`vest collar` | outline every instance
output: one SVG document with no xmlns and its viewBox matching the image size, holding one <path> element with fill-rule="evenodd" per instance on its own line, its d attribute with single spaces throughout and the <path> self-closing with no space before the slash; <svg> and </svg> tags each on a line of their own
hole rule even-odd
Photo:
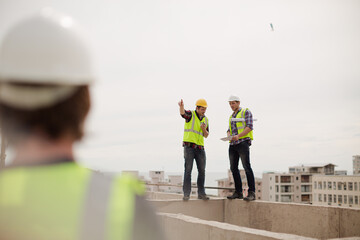
<svg viewBox="0 0 360 240">
<path fill-rule="evenodd" d="M 242 108 L 240 107 L 239 106 L 239 110 L 235 112 L 233 112 L 232 116 L 236 117 L 237 116 L 240 111 L 241 113 Z"/>
<path fill-rule="evenodd" d="M 205 115 L 202 117 L 201 118 L 195 109 L 194 111 L 199 120 L 202 121 L 202 120 L 205 116 Z"/>
</svg>

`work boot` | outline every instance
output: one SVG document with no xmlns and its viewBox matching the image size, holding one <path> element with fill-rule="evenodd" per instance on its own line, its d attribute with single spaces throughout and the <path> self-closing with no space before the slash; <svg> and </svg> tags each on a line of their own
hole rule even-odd
<svg viewBox="0 0 360 240">
<path fill-rule="evenodd" d="M 199 194 L 198 197 L 198 199 L 207 200 L 211 199 L 205 194 Z"/>
<path fill-rule="evenodd" d="M 250 191 L 250 193 L 249 191 L 247 197 L 244 198 L 245 201 L 252 201 L 256 200 L 256 198 L 255 193 Z"/>
<path fill-rule="evenodd" d="M 231 196 L 227 196 L 228 199 L 234 199 L 238 198 L 239 199 L 243 199 L 243 194 L 238 192 L 234 192 Z"/>
<path fill-rule="evenodd" d="M 189 196 L 183 196 L 183 201 L 187 201 L 191 198 Z"/>
</svg>

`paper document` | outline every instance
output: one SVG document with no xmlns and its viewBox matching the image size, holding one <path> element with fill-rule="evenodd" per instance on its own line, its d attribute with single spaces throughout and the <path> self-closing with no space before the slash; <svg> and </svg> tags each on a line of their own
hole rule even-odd
<svg viewBox="0 0 360 240">
<path fill-rule="evenodd" d="M 231 118 L 231 121 L 234 122 L 243 122 L 246 120 L 243 118 Z"/>
<path fill-rule="evenodd" d="M 233 136 L 228 136 L 230 137 L 226 137 L 220 138 L 220 140 L 225 141 L 230 141 L 231 140 Z"/>
<path fill-rule="evenodd" d="M 234 122 L 245 122 L 245 119 L 243 118 L 231 118 L 231 121 Z M 257 119 L 253 119 L 253 121 L 257 121 Z"/>
</svg>

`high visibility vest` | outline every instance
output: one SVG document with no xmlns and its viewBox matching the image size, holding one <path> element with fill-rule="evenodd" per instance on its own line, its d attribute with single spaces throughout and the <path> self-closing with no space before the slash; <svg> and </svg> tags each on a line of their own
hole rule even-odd
<svg viewBox="0 0 360 240">
<path fill-rule="evenodd" d="M 236 123 L 236 127 L 238 134 L 242 133 L 244 130 L 246 126 L 246 122 L 244 121 L 237 121 Z M 245 113 L 247 109 L 248 108 L 243 108 L 237 113 L 236 118 L 244 118 L 245 120 Z M 253 131 L 250 131 L 247 135 L 240 137 L 240 139 L 249 138 L 252 140 L 253 140 Z M 231 121 L 233 117 L 231 114 L 229 120 L 229 125 L 230 133 L 232 136 L 232 130 Z"/>
<path fill-rule="evenodd" d="M 207 127 L 208 125 L 208 119 L 206 116 L 202 118 L 202 120 L 199 119 L 195 111 L 191 111 L 192 115 L 191 119 L 189 122 L 185 122 L 184 128 L 184 132 L 183 141 L 185 142 L 189 142 L 194 143 L 197 145 L 204 146 L 204 137 L 203 132 L 200 126 L 202 124 L 200 123 L 205 123 Z"/>
<path fill-rule="evenodd" d="M 117 178 L 106 177 L 100 174 L 81 167 L 74 163 L 63 163 L 51 165 L 8 169 L 0 172 L 0 239 L 56 239 L 69 240 L 92 239 L 120 239 L 125 240 L 130 239 L 133 228 L 135 201 L 135 195 L 144 193 L 144 186 L 137 180 L 129 176 Z"/>
</svg>

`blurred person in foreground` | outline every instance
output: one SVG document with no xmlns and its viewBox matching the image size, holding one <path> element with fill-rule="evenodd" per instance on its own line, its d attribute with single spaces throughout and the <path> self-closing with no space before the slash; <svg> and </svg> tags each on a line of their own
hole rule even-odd
<svg viewBox="0 0 360 240">
<path fill-rule="evenodd" d="M 80 36 L 78 26 L 70 17 L 64 16 L 47 9 L 32 17 L 25 19 L 10 29 L 0 43 L 0 125 L 2 132 L 14 150 L 14 157 L 9 165 L 0 172 L 0 239 L 97 239 L 120 239 L 124 240 L 145 239 L 163 239 L 153 210 L 144 198 L 144 186 L 136 179 L 129 176 L 113 177 L 94 172 L 78 165 L 74 158 L 73 147 L 74 143 L 81 140 L 84 132 L 83 127 L 90 108 L 90 98 L 89 87 L 94 79 L 89 52 L 85 42 Z"/>
</svg>

